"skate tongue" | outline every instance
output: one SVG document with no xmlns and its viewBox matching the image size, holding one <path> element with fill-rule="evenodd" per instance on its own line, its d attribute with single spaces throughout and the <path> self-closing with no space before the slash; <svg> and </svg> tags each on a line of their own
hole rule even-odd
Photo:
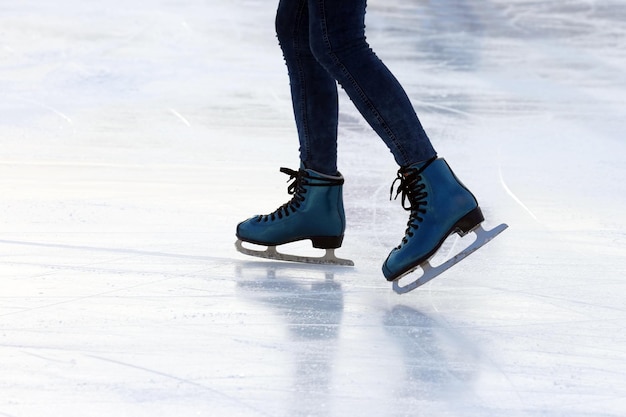
<svg viewBox="0 0 626 417">
<path fill-rule="evenodd" d="M 411 165 L 407 168 L 411 168 L 417 170 L 417 174 L 419 174 L 425 170 L 428 166 L 438 159 L 437 156 L 435 156 L 425 161 L 418 162 Z"/>
<path fill-rule="evenodd" d="M 408 194 L 410 194 L 409 189 L 418 182 L 420 174 L 432 163 L 437 160 L 437 155 L 426 161 L 418 162 L 408 166 L 404 166 L 399 169 L 396 177 L 392 183 L 390 190 L 390 200 L 395 200 L 402 193 L 402 206 L 406 209 L 412 209 L 413 204 L 407 208 L 405 205 L 405 200 Z M 396 191 L 395 198 L 393 195 L 395 185 L 398 181 L 400 182 Z"/>
</svg>

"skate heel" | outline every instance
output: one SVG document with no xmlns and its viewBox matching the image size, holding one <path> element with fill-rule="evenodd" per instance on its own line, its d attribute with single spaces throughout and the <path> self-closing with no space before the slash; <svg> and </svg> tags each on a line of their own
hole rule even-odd
<svg viewBox="0 0 626 417">
<path fill-rule="evenodd" d="M 481 207 L 477 207 L 471 211 L 459 220 L 455 225 L 455 231 L 462 237 L 473 231 L 475 229 L 484 221 L 484 217 L 480 208 Z"/>
<path fill-rule="evenodd" d="M 325 249 L 336 249 L 341 247 L 344 235 L 339 236 L 320 236 L 310 237 L 311 241 L 314 248 Z"/>
</svg>

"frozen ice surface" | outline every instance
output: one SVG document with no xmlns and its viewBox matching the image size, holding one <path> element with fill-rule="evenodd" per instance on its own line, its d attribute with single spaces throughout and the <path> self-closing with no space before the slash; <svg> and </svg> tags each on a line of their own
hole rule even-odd
<svg viewBox="0 0 626 417">
<path fill-rule="evenodd" d="M 362 121 L 346 97 L 341 97 L 340 167 L 344 175 L 348 230 L 340 255 L 354 259 L 356 268 L 309 266 L 255 260 L 234 250 L 234 225 L 251 215 L 271 211 L 288 198 L 279 166 L 298 166 L 286 71 L 273 33 L 274 0 L 148 1 L 25 0 L 0 4 L 0 416 L 498 416 L 622 416 L 626 414 L 626 144 L 626 2 L 614 0 L 503 0 L 469 1 L 369 0 L 368 40 L 405 86 L 436 147 L 479 198 L 489 227 L 507 221 L 510 230 L 449 272 L 409 295 L 396 296 L 380 274 L 380 264 L 404 233 L 407 214 L 387 196 L 396 168 L 383 144 Z M 451 238 L 443 251 L 454 251 L 463 241 Z M 290 249 L 308 251 L 308 241 Z"/>
</svg>

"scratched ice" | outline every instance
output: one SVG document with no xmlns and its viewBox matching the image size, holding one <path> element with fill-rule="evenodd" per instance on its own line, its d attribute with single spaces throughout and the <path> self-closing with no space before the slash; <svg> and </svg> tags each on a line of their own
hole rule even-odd
<svg viewBox="0 0 626 417">
<path fill-rule="evenodd" d="M 273 30 L 274 0 L 4 1 L 0 13 L 0 415 L 14 417 L 48 416 L 509 416 L 618 417 L 626 414 L 626 145 L 626 4 L 620 0 L 484 0 L 369 0 L 368 40 L 405 86 L 436 147 L 478 197 L 490 227 L 507 221 L 510 230 L 445 274 L 410 294 L 396 295 L 380 274 L 380 264 L 404 234 L 408 214 L 387 197 L 396 168 L 384 145 L 363 122 L 347 98 L 341 96 L 340 169 L 346 178 L 347 235 L 338 255 L 355 260 L 355 268 L 296 265 L 245 257 L 234 250 L 234 226 L 243 218 L 275 209 L 287 200 L 285 179 L 277 169 L 298 164 L 287 77 Z M 453 238 L 444 245 L 444 256 L 463 246 L 463 239 Z M 310 251 L 308 241 L 284 249 L 299 253 Z"/>
</svg>

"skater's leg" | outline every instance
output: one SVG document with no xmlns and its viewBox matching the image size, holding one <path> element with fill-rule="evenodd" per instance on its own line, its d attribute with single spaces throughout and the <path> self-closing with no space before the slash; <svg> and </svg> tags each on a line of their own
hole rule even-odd
<svg viewBox="0 0 626 417">
<path fill-rule="evenodd" d="M 457 178 L 443 159 L 437 159 L 436 153 L 419 120 L 402 86 L 372 50 L 365 40 L 364 18 L 367 0 L 309 0 L 309 9 L 311 24 L 311 48 L 316 58 L 342 86 L 363 116 L 385 142 L 401 167 L 398 176 L 400 183 L 399 189 L 405 208 L 411 212 L 406 232 L 401 244 L 391 252 L 383 266 L 383 273 L 388 280 L 393 281 L 430 258 L 439 248 L 447 236 L 456 232 L 463 235 L 475 229 L 484 219 L 475 197 Z"/>
<path fill-rule="evenodd" d="M 288 70 L 293 107 L 300 145 L 300 159 L 305 167 L 329 175 L 335 175 L 337 171 L 337 133 L 338 111 L 337 85 L 335 80 L 317 61 L 310 50 L 309 33 L 309 17 L 308 0 L 280 0 L 276 17 L 276 31 Z"/>
<path fill-rule="evenodd" d="M 385 142 L 400 166 L 408 166 L 414 163 L 427 160 L 435 156 L 435 151 L 418 118 L 404 90 L 398 81 L 372 50 L 366 41 L 364 20 L 366 7 L 366 0 L 337 1 L 333 0 L 309 0 L 309 9 L 311 24 L 311 48 L 316 58 L 324 67 L 341 85 L 365 119 Z"/>
<path fill-rule="evenodd" d="M 311 240 L 314 247 L 327 250 L 327 256 L 315 261 L 338 263 L 337 259 L 328 253 L 341 246 L 345 227 L 345 216 L 342 197 L 343 176 L 337 172 L 337 130 L 338 106 L 336 82 L 314 57 L 310 49 L 308 0 L 280 0 L 276 17 L 276 31 L 287 66 L 291 89 L 293 108 L 300 144 L 300 169 L 296 171 L 283 168 L 282 172 L 289 174 L 293 181 L 288 189 L 292 199 L 270 214 L 253 216 L 237 225 L 238 249 L 248 254 L 278 259 L 304 261 L 302 257 L 285 257 L 276 252 L 275 246 L 306 239 Z M 267 252 L 246 251 L 241 245 L 242 241 L 267 246 Z"/>
</svg>

